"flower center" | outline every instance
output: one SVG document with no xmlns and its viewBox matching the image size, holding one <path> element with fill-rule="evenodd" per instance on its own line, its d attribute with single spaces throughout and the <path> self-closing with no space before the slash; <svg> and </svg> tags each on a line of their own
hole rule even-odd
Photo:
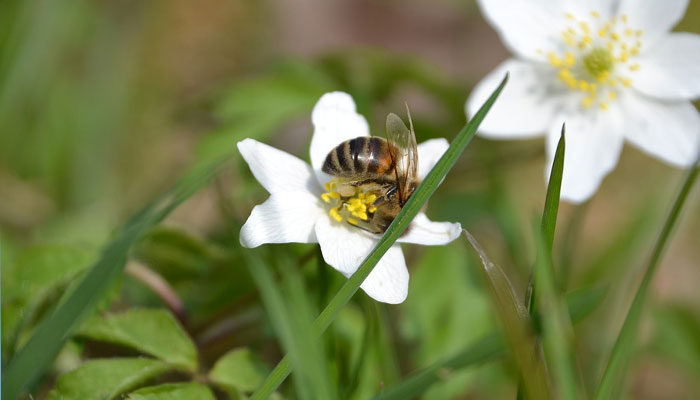
<svg viewBox="0 0 700 400">
<path fill-rule="evenodd" d="M 321 199 L 326 203 L 331 205 L 328 215 L 338 222 L 346 221 L 351 224 L 357 226 L 364 222 L 369 222 L 372 215 L 376 210 L 375 202 L 377 198 L 376 194 L 364 191 L 360 188 L 347 185 L 343 185 L 339 188 L 335 180 L 331 180 L 325 184 L 326 192 L 321 194 Z"/>
<path fill-rule="evenodd" d="M 558 79 L 566 89 L 581 93 L 581 108 L 588 109 L 594 106 L 602 110 L 607 110 L 610 103 L 617 98 L 620 90 L 631 85 L 630 75 L 639 69 L 639 64 L 633 60 L 640 53 L 642 31 L 630 28 L 627 24 L 627 16 L 623 15 L 603 22 L 598 12 L 593 11 L 588 19 L 578 19 L 570 13 L 565 14 L 569 25 L 561 33 L 564 44 L 562 54 L 553 52 L 547 54 L 549 64 L 558 70 Z"/>
</svg>

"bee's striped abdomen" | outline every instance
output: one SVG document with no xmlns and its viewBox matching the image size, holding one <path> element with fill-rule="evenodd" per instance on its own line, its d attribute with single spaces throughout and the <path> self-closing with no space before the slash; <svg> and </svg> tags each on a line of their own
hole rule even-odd
<svg viewBox="0 0 700 400">
<path fill-rule="evenodd" d="M 383 174 L 394 166 L 389 150 L 389 146 L 385 138 L 365 136 L 352 139 L 342 143 L 333 149 L 327 156 L 322 167 L 322 171 L 330 175 L 342 177 L 371 177 Z"/>
</svg>

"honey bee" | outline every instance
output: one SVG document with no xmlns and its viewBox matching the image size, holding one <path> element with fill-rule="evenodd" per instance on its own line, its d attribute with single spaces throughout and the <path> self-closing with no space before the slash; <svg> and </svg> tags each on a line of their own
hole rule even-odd
<svg viewBox="0 0 700 400">
<path fill-rule="evenodd" d="M 362 136 L 343 142 L 329 152 L 322 166 L 322 171 L 333 177 L 333 187 L 337 194 L 337 210 L 331 210 L 331 214 L 339 221 L 343 220 L 338 212 L 349 209 L 353 214 L 347 218 L 347 222 L 375 234 L 383 234 L 420 183 L 417 177 L 417 144 L 409 111 L 408 115 L 410 130 L 396 114 L 390 113 L 386 120 L 387 139 L 374 136 Z M 366 205 L 358 211 L 362 204 Z"/>
</svg>

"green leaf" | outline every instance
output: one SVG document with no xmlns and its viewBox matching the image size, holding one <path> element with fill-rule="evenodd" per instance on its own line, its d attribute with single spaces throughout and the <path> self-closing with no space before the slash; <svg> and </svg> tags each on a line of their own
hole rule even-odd
<svg viewBox="0 0 700 400">
<path fill-rule="evenodd" d="M 481 260 L 483 267 L 480 271 L 489 288 L 488 292 L 492 299 L 494 309 L 500 321 L 503 332 L 521 376 L 521 381 L 528 399 L 549 399 L 550 395 L 546 373 L 546 367 L 541 355 L 529 313 L 523 302 L 518 297 L 510 282 L 502 269 L 491 261 L 474 237 L 469 232 L 465 231 L 465 235 Z"/>
<path fill-rule="evenodd" d="M 87 339 L 112 343 L 132 348 L 189 371 L 197 371 L 197 351 L 191 339 L 176 320 L 167 310 L 132 309 L 121 313 L 96 317 L 86 322 L 76 334 Z"/>
<path fill-rule="evenodd" d="M 209 388 L 202 384 L 193 382 L 191 383 L 175 383 L 165 384 L 143 388 L 131 393 L 128 397 L 129 400 L 205 400 L 214 400 L 215 398 L 213 394 Z"/>
<path fill-rule="evenodd" d="M 145 207 L 125 224 L 106 247 L 99 258 L 76 285 L 74 290 L 70 290 L 52 313 L 42 320 L 27 343 L 9 363 L 3 377 L 2 398 L 16 398 L 40 377 L 53 360 L 65 341 L 89 314 L 118 277 L 122 274 L 129 250 L 144 232 L 152 228 L 181 203 L 207 184 L 220 169 L 226 159 L 217 159 L 212 162 L 204 162 L 196 165 L 169 191 Z"/>
<path fill-rule="evenodd" d="M 240 348 L 229 351 L 216 362 L 209 373 L 209 377 L 211 381 L 229 390 L 235 390 L 243 392 L 251 392 L 257 388 L 262 382 L 267 372 L 267 368 L 261 363 L 249 349 L 245 348 Z"/>
<path fill-rule="evenodd" d="M 314 332 L 317 336 L 323 333 L 333 320 L 339 311 L 351 298 L 384 254 L 408 227 L 410 223 L 437 188 L 474 136 L 479 125 L 507 82 L 507 74 L 498 87 L 474 116 L 461 130 L 441 158 L 425 178 L 404 206 L 375 247 L 361 264 L 357 271 L 348 279 L 313 324 Z M 261 387 L 253 396 L 253 400 L 265 399 L 280 385 L 290 372 L 290 366 L 286 356 L 271 373 Z"/>
<path fill-rule="evenodd" d="M 157 360 L 145 358 L 116 358 L 87 361 L 76 369 L 59 377 L 55 387 L 48 396 L 49 400 L 97 400 L 112 399 L 172 369 L 172 366 Z"/>
<path fill-rule="evenodd" d="M 600 383 L 596 391 L 594 399 L 599 400 L 609 399 L 612 395 L 615 388 L 621 386 L 629 357 L 635 345 L 637 331 L 641 314 L 651 281 L 661 259 L 664 250 L 670 238 L 673 229 L 680 214 L 681 210 L 696 179 L 700 168 L 700 160 L 696 160 L 693 166 L 689 170 L 666 220 L 653 250 L 645 271 L 642 281 L 639 286 L 619 334 L 613 347 Z"/>
</svg>

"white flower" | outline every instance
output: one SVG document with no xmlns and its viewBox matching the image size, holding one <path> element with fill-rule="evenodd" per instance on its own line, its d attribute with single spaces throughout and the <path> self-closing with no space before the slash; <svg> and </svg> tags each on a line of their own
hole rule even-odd
<svg viewBox="0 0 700 400">
<path fill-rule="evenodd" d="M 241 230 L 240 239 L 242 245 L 251 248 L 267 243 L 297 242 L 302 243 L 319 243 L 326 262 L 347 277 L 351 276 L 378 242 L 379 236 L 350 225 L 347 220 L 338 221 L 339 216 L 334 208 L 322 200 L 322 195 L 328 196 L 330 177 L 320 170 L 328 153 L 340 143 L 356 137 L 370 135 L 367 121 L 356 112 L 356 107 L 350 95 L 340 92 L 332 92 L 322 96 L 313 110 L 312 121 L 315 128 L 310 148 L 311 167 L 298 158 L 252 139 L 246 139 L 238 143 L 238 149 L 248 164 L 254 176 L 271 195 L 265 202 L 255 207 Z M 387 303 L 401 303 L 407 296 L 409 276 L 402 251 L 398 243 L 390 248 L 360 287 L 375 300 Z M 422 211 L 415 217 L 407 231 L 397 242 L 430 245 L 440 245 L 449 243 L 461 234 L 461 225 L 456 223 L 430 221 Z M 445 139 L 432 139 L 420 144 L 418 148 L 418 175 L 422 180 L 450 145 Z"/>
<path fill-rule="evenodd" d="M 467 102 L 467 114 L 472 115 L 499 83 L 506 71 L 510 72 L 510 81 L 481 125 L 480 134 L 486 137 L 503 139 L 528 138 L 546 134 L 547 165 L 551 165 L 562 123 L 566 122 L 566 148 L 561 197 L 574 202 L 585 201 L 595 192 L 604 176 L 615 167 L 625 139 L 647 153 L 675 166 L 689 166 L 696 157 L 700 142 L 700 115 L 688 100 L 700 96 L 700 35 L 668 32 L 682 17 L 688 4 L 688 0 L 608 0 L 582 1 L 480 0 L 479 4 L 485 16 L 515 57 L 504 62 L 478 84 Z"/>
</svg>

